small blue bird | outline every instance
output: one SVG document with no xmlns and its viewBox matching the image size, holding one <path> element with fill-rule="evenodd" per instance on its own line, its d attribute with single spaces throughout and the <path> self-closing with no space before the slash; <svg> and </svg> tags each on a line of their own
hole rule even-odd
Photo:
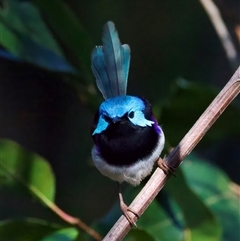
<svg viewBox="0 0 240 241">
<path fill-rule="evenodd" d="M 165 141 L 164 133 L 154 117 L 151 105 L 147 100 L 141 97 L 126 95 L 127 84 L 130 61 L 130 47 L 126 44 L 121 45 L 114 23 L 110 21 L 104 25 L 102 41 L 104 46 L 98 46 L 93 49 L 91 56 L 91 67 L 96 79 L 97 85 L 105 100 L 100 106 L 95 116 L 92 131 L 92 137 L 95 144 L 92 149 L 92 158 L 96 166 L 101 173 L 120 184 L 125 181 L 135 186 L 140 184 L 143 179 L 150 174 L 164 147 Z M 121 208 L 124 214 L 131 224 L 136 225 L 128 213 L 129 211 L 138 216 L 135 212 L 127 207 L 123 200 L 119 184 L 119 195 Z M 162 169 L 167 166 L 163 162 Z"/>
</svg>

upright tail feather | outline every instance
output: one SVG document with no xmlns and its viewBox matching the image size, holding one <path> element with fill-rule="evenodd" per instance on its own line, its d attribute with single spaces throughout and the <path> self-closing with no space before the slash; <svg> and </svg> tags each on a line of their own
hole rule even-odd
<svg viewBox="0 0 240 241">
<path fill-rule="evenodd" d="M 103 41 L 103 46 L 95 47 L 92 53 L 91 58 L 92 65 L 91 63 L 92 70 L 96 78 L 97 85 L 102 94 L 105 99 L 120 95 L 124 95 L 126 94 L 128 74 L 129 70 L 130 60 L 130 48 L 127 44 L 121 45 L 118 35 L 117 31 L 113 22 L 109 21 L 104 26 L 102 41 Z"/>
</svg>

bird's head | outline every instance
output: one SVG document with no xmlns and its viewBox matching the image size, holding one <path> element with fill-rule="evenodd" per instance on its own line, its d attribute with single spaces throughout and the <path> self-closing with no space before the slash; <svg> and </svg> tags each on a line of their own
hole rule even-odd
<svg viewBox="0 0 240 241">
<path fill-rule="evenodd" d="M 100 134 L 105 131 L 109 127 L 114 125 L 118 125 L 122 123 L 126 123 L 127 122 L 135 126 L 142 127 L 151 126 L 155 123 L 152 119 L 152 111 L 151 106 L 148 102 L 143 99 L 139 97 L 125 95 L 123 96 L 119 96 L 108 99 L 101 104 L 98 111 L 97 116 L 95 120 L 95 127 L 92 133 L 92 135 Z"/>
</svg>

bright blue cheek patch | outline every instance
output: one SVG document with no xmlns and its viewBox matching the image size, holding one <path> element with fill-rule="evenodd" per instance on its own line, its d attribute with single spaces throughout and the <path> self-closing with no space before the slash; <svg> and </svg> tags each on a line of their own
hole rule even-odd
<svg viewBox="0 0 240 241">
<path fill-rule="evenodd" d="M 106 129 L 108 126 L 109 125 L 108 122 L 106 122 L 102 116 L 100 116 L 97 127 L 96 128 L 92 134 L 92 135 L 99 134 L 103 131 L 106 130 Z"/>
<path fill-rule="evenodd" d="M 141 111 L 135 111 L 134 114 L 134 118 L 129 118 L 130 121 L 135 125 L 137 125 L 143 127 L 147 126 L 151 126 L 155 123 L 154 122 L 146 119 L 143 112 Z"/>
</svg>

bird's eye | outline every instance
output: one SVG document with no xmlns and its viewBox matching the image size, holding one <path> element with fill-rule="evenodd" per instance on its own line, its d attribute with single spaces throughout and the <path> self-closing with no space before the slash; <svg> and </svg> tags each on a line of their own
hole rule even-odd
<svg viewBox="0 0 240 241">
<path fill-rule="evenodd" d="M 133 118 L 134 116 L 134 111 L 131 111 L 128 115 L 129 118 Z"/>
<path fill-rule="evenodd" d="M 110 116 L 105 115 L 103 115 L 104 120 L 109 123 L 113 120 L 109 117 Z"/>
</svg>

